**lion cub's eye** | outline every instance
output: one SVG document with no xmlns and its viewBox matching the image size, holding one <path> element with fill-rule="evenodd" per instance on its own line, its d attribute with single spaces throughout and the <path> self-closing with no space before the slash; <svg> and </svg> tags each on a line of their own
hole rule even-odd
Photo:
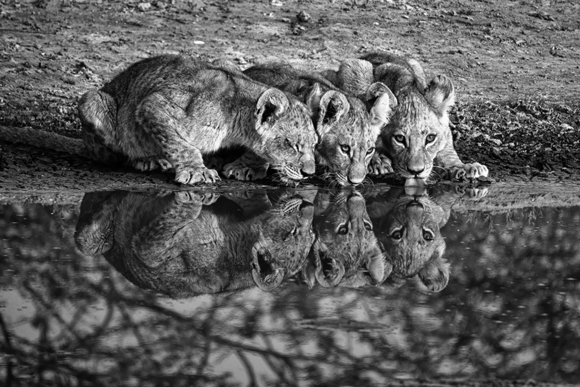
<svg viewBox="0 0 580 387">
<path fill-rule="evenodd" d="M 404 145 L 405 143 L 405 136 L 400 134 L 394 136 L 395 141 L 396 141 Z"/>
<path fill-rule="evenodd" d="M 434 236 L 432 232 L 428 230 L 423 230 L 423 238 L 427 241 L 432 241 L 434 238 Z"/>
<path fill-rule="evenodd" d="M 348 228 L 347 224 L 342 224 L 337 230 L 337 234 L 342 235 L 344 235 L 348 233 Z"/>
<path fill-rule="evenodd" d="M 345 153 L 345 154 L 349 154 L 350 152 L 350 148 L 351 150 L 350 146 L 346 145 L 340 145 L 340 147 L 341 151 Z"/>
<path fill-rule="evenodd" d="M 428 136 L 427 134 L 426 140 L 426 144 L 432 143 L 436 139 L 436 135 L 434 134 L 429 134 Z"/>
<path fill-rule="evenodd" d="M 402 231 L 400 230 L 396 230 L 392 233 L 391 234 L 391 238 L 393 238 L 395 240 L 400 240 L 402 237 Z"/>
<path fill-rule="evenodd" d="M 367 150 L 367 155 L 369 155 L 373 153 L 374 153 L 375 149 L 376 148 L 372 147 Z"/>
</svg>

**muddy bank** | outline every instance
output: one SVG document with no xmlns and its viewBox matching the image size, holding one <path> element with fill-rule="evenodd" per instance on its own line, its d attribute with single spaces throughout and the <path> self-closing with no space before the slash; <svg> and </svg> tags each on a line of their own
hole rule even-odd
<svg viewBox="0 0 580 387">
<path fill-rule="evenodd" d="M 518 4 L 493 1 L 482 3 L 461 0 L 444 4 L 421 1 L 394 1 L 268 2 L 240 1 L 227 3 L 203 1 L 142 2 L 46 1 L 2 1 L 2 32 L 0 43 L 0 124 L 13 127 L 28 127 L 79 137 L 80 125 L 76 116 L 76 102 L 83 92 L 100 86 L 117 72 L 139 59 L 162 53 L 178 53 L 207 59 L 228 58 L 244 68 L 261 61 L 282 60 L 304 69 L 318 70 L 337 67 L 340 59 L 379 49 L 389 50 L 414 57 L 423 63 L 429 77 L 444 72 L 454 81 L 459 102 L 452 112 L 452 123 L 456 146 L 464 162 L 479 161 L 489 166 L 493 184 L 506 183 L 577 184 L 580 180 L 580 84 L 576 81 L 580 56 L 580 24 L 576 16 L 580 6 L 573 1 L 555 3 L 547 1 Z M 152 188 L 175 189 L 170 175 L 137 173 L 131 170 L 111 170 L 87 160 L 40 149 L 0 143 L 0 189 L 3 193 L 48 191 L 67 193 L 124 188 Z M 226 181 L 211 189 L 247 186 L 243 183 Z M 302 10 L 310 17 L 296 18 Z"/>
</svg>

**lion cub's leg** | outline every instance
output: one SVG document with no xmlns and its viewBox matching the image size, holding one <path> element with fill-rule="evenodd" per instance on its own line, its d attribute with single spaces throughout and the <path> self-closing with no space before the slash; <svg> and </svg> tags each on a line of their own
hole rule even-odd
<svg viewBox="0 0 580 387">
<path fill-rule="evenodd" d="M 459 158 L 456 151 L 450 141 L 440 153 L 437 156 L 435 161 L 449 171 L 451 180 L 460 180 L 464 178 L 468 178 L 487 177 L 489 172 L 487 167 L 479 163 L 474 163 L 464 164 Z"/>
<path fill-rule="evenodd" d="M 379 176 L 395 172 L 392 166 L 392 161 L 386 155 L 375 152 L 371 159 L 367 168 L 367 172 L 371 175 Z"/>
<path fill-rule="evenodd" d="M 102 163 L 115 166 L 123 165 L 127 162 L 127 157 L 119 146 L 116 134 L 116 126 L 117 106 L 112 96 L 106 93 L 99 91 L 89 91 L 83 95 L 79 102 L 78 108 L 78 112 L 83 128 L 83 141 L 88 154 L 91 158 Z"/>
<path fill-rule="evenodd" d="M 158 160 L 166 159 L 175 169 L 175 181 L 183 184 L 212 183 L 220 179 L 216 170 L 206 168 L 200 150 L 185 140 L 179 133 L 187 133 L 182 124 L 187 118 L 185 111 L 158 93 L 154 93 L 143 100 L 136 110 L 136 119 L 146 133 L 152 137 L 160 146 L 162 153 Z M 201 133 L 202 128 L 186 128 L 192 131 L 196 129 Z"/>
<path fill-rule="evenodd" d="M 242 156 L 233 162 L 225 165 L 223 169 L 223 175 L 229 178 L 233 176 L 235 178 L 239 180 L 253 180 L 262 179 L 266 177 L 269 164 L 267 163 L 261 158 L 251 151 L 246 151 Z"/>
</svg>

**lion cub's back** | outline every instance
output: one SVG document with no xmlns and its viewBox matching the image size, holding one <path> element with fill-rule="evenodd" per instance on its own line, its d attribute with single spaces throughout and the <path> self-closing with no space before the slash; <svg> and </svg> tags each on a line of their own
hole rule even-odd
<svg viewBox="0 0 580 387">
<path fill-rule="evenodd" d="M 114 97 L 117 103 L 121 105 L 130 102 L 131 99 L 140 100 L 154 92 L 165 89 L 180 88 L 188 89 L 192 85 L 205 83 L 201 71 L 211 68 L 208 64 L 194 59 L 175 55 L 165 55 L 144 59 L 132 65 L 117 75 L 100 90 Z"/>
</svg>

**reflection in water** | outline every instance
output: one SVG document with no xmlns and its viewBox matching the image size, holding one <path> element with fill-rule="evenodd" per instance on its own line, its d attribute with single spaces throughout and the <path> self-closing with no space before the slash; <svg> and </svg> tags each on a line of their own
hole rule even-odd
<svg viewBox="0 0 580 387">
<path fill-rule="evenodd" d="M 359 286 L 369 284 L 375 285 L 382 283 L 385 277 L 385 260 L 373 230 L 373 226 L 367 211 L 364 196 L 355 191 L 350 193 L 341 191 L 331 193 L 322 191 L 317 197 L 314 225 L 318 236 L 311 255 L 310 265 L 317 283 L 323 287 L 340 286 L 348 286 L 356 282 Z M 311 288 L 315 285 L 311 273 L 308 283 Z"/>
<path fill-rule="evenodd" d="M 254 204 L 250 214 L 242 212 L 237 200 L 243 205 L 249 200 L 231 195 L 228 200 L 214 193 L 205 197 L 189 192 L 180 192 L 161 195 L 118 192 L 87 194 L 83 200 L 76 238 L 77 245 L 84 254 L 103 254 L 107 260 L 129 279 L 138 286 L 155 290 L 173 297 L 182 297 L 247 289 L 255 284 L 262 290 L 270 291 L 302 269 L 314 240 L 312 228 L 313 205 L 298 194 L 280 199 L 273 207 L 264 194 L 252 199 L 253 203 L 263 204 L 261 209 Z"/>
<path fill-rule="evenodd" d="M 443 257 L 446 245 L 440 230 L 447 223 L 450 213 L 449 205 L 453 200 L 453 196 L 448 192 L 435 191 L 430 194 L 416 195 L 407 194 L 404 190 L 389 190 L 369 204 L 377 235 L 387 259 L 386 266 L 390 275 L 386 284 L 399 286 L 409 278 L 418 275 L 421 281 L 429 290 L 437 292 L 445 288 L 449 279 L 449 264 Z"/>
<path fill-rule="evenodd" d="M 142 288 L 152 289 L 176 298 L 246 289 L 256 285 L 264 291 L 271 291 L 287 280 L 303 282 L 311 289 L 318 285 L 325 287 L 345 286 L 350 287 L 373 286 L 399 286 L 406 280 L 417 275 L 430 291 L 441 291 L 449 280 L 449 263 L 442 257 L 446 246 L 440 231 L 450 214 L 425 193 L 419 195 L 407 194 L 405 190 L 392 188 L 383 193 L 374 191 L 371 205 L 376 231 L 368 213 L 364 196 L 358 191 L 322 191 L 308 190 L 284 196 L 272 204 L 265 193 L 241 196 L 212 194 L 204 197 L 190 191 L 156 195 L 124 192 L 87 193 L 83 201 L 75 240 L 79 250 L 88 255 L 103 254 L 107 260 L 130 280 Z M 243 213 L 249 202 L 252 208 Z"/>
<path fill-rule="evenodd" d="M 447 380 L 456 385 L 494 380 L 545 381 L 580 384 L 580 208 L 542 208 L 498 214 L 453 211 L 458 201 L 469 199 L 456 192 L 435 189 L 423 194 L 385 187 L 362 192 L 291 190 L 197 196 L 192 193 L 154 193 L 119 192 L 87 194 L 80 208 L 7 205 L 0 207 L 0 318 L 1 384 L 6 385 L 249 385 L 410 385 L 419 379 Z"/>
</svg>

